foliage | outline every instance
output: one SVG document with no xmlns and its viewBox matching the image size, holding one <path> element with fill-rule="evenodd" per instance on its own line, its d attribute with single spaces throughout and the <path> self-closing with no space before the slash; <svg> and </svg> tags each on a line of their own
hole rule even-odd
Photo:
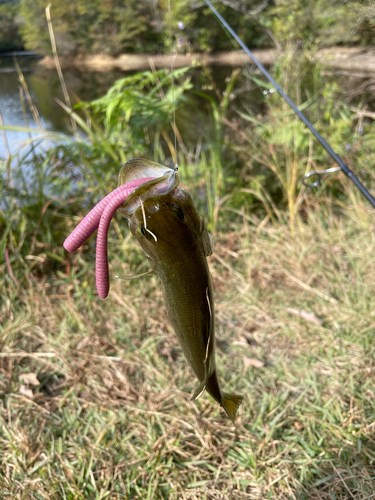
<svg viewBox="0 0 375 500">
<path fill-rule="evenodd" d="M 207 51 L 232 49 L 233 44 L 204 2 L 198 3 L 194 0 L 155 1 L 143 0 L 112 0 L 107 2 L 78 0 L 67 0 L 63 2 L 52 0 L 52 17 L 58 50 L 61 55 L 99 53 L 116 55 L 125 52 L 163 52 L 172 50 L 186 52 L 201 50 Z M 223 0 L 215 6 L 249 47 L 272 47 L 275 41 L 283 46 L 288 40 L 306 45 L 330 46 L 337 44 L 372 44 L 374 39 L 375 12 L 372 0 L 357 2 L 337 0 L 283 0 L 263 2 Z M 20 0 L 20 5 L 12 7 L 11 14 L 3 12 L 4 36 L 22 20 L 20 31 L 26 47 L 42 53 L 50 53 L 50 45 L 44 9 L 46 4 L 41 0 Z M 13 19 L 17 12 L 16 25 Z"/>
<path fill-rule="evenodd" d="M 190 87 L 190 80 L 184 76 L 189 68 L 182 68 L 172 72 L 165 70 L 135 74 L 120 80 L 109 90 L 106 96 L 91 103 L 81 103 L 73 110 L 60 103 L 76 123 L 79 133 L 75 138 L 60 134 L 53 134 L 46 131 L 28 131 L 38 133 L 38 139 L 31 140 L 34 146 L 1 163 L 2 192 L 0 218 L 0 228 L 2 236 L 0 242 L 0 255 L 4 255 L 6 247 L 13 254 L 14 270 L 23 286 L 27 286 L 27 279 L 24 273 L 26 256 L 35 253 L 36 257 L 47 261 L 53 270 L 62 260 L 62 243 L 67 234 L 67 228 L 63 217 L 56 220 L 56 213 L 72 215 L 95 203 L 117 185 L 117 179 L 120 165 L 130 158 L 146 155 L 163 160 L 176 154 L 169 138 L 173 106 L 179 107 L 184 101 L 184 94 Z M 25 80 L 21 78 L 24 86 L 24 93 L 28 92 Z M 57 243 L 61 247 L 58 252 L 52 247 Z M 75 199 L 67 207 L 67 201 L 76 195 Z M 39 119 L 34 115 L 36 124 Z M 9 170 L 10 163 L 14 167 Z"/>
<path fill-rule="evenodd" d="M 237 46 L 226 32 L 206 5 L 201 10 L 200 14 L 197 18 L 193 38 L 199 45 L 199 49 L 207 51 L 230 50 Z M 220 13 L 232 27 L 246 44 L 251 47 L 267 47 L 273 44 L 259 21 L 259 16 L 247 16 L 225 5 L 219 3 L 216 7 Z M 243 2 L 248 5 L 254 6 L 254 2 Z"/>
<path fill-rule="evenodd" d="M 269 216 L 275 216 L 275 205 L 283 209 L 287 208 L 292 226 L 302 203 L 304 190 L 301 181 L 306 171 L 324 169 L 334 166 L 333 161 L 324 148 L 314 140 L 309 131 L 270 84 L 250 76 L 259 85 L 267 104 L 266 111 L 262 116 L 258 115 L 248 105 L 246 111 L 237 109 L 241 120 L 233 123 L 233 129 L 237 134 L 237 150 L 243 162 L 241 177 L 257 192 Z M 356 160 L 363 143 L 363 137 L 358 133 L 357 122 L 349 106 L 343 99 L 343 93 L 334 79 L 323 76 L 319 64 L 311 62 L 309 52 L 302 56 L 291 51 L 280 63 L 277 69 L 276 78 L 283 89 L 299 107 L 322 136 L 329 139 L 329 143 L 335 152 L 341 156 L 350 168 L 358 168 Z M 342 199 L 343 192 L 341 183 L 331 182 L 324 188 L 330 190 L 335 199 Z M 371 172 L 370 162 L 366 160 L 363 164 L 364 171 Z M 249 125 L 245 128 L 241 119 L 248 121 Z M 267 201 L 268 194 L 272 199 Z"/>
<path fill-rule="evenodd" d="M 167 0 L 163 0 L 160 4 L 160 11 L 165 21 L 165 29 L 164 33 L 165 45 L 168 48 L 170 44 L 169 39 L 171 35 L 176 38 L 176 46 L 173 47 L 178 51 L 190 52 L 194 50 L 213 51 L 233 49 L 233 44 L 209 8 L 203 3 L 198 4 L 192 0 L 180 0 L 176 2 L 170 2 L 171 6 L 171 10 L 168 9 L 169 4 Z M 258 20 L 255 16 L 246 16 L 230 7 L 220 3 L 217 7 L 220 12 L 223 16 L 237 31 L 244 41 L 246 43 L 253 47 L 258 47 L 268 42 L 268 38 Z M 182 23 L 184 27 L 181 29 L 177 28 Z M 250 2 L 242 2 L 246 4 Z"/>
<path fill-rule="evenodd" d="M 171 45 L 178 50 L 216 50 L 231 47 L 231 43 L 223 34 L 222 29 L 208 9 L 202 5 L 196 6 L 192 0 L 181 0 L 170 2 L 163 0 L 154 5 L 146 0 L 130 0 L 125 3 L 120 0 L 113 0 L 109 2 L 102 2 L 95 0 L 89 3 L 83 0 L 78 1 L 68 0 L 62 3 L 57 0 L 53 0 L 51 10 L 58 50 L 61 55 L 83 53 L 107 53 L 115 55 L 124 52 L 155 52 L 169 50 Z M 43 53 L 51 52 L 44 12 L 45 5 L 42 0 L 21 0 L 20 12 L 24 22 L 21 32 L 27 47 Z M 224 6 L 220 9 L 237 28 L 246 41 L 253 45 L 258 45 L 264 40 L 261 27 L 255 18 L 244 17 L 232 9 Z"/>
<path fill-rule="evenodd" d="M 20 20 L 17 18 L 19 9 L 19 0 L 12 0 L 5 2 L 0 2 L 0 52 L 22 50 L 23 46 L 23 42 L 18 31 Z"/>
<path fill-rule="evenodd" d="M 109 2 L 103 2 L 96 0 L 90 2 L 70 0 L 63 2 L 52 0 L 51 5 L 51 10 L 57 46 L 60 54 L 95 53 L 106 53 L 117 54 L 125 50 L 133 51 L 141 47 L 141 33 L 147 29 L 148 3 L 135 0 L 130 0 L 125 3 L 119 0 L 113 0 Z M 41 0 L 20 0 L 20 11 L 25 20 L 22 29 L 22 34 L 26 42 L 27 47 L 43 53 L 51 51 L 44 8 L 46 4 Z"/>
<path fill-rule="evenodd" d="M 190 30 L 195 23 L 198 15 L 198 9 L 196 8 L 192 9 L 190 0 L 176 0 L 171 2 L 170 0 L 161 0 L 158 4 L 159 16 L 162 19 L 161 23 L 165 47 L 166 47 L 170 50 L 176 49 L 174 38 L 181 38 L 180 43 L 177 39 L 177 45 L 181 48 L 184 44 L 181 37 L 183 36 L 185 44 L 189 44 L 185 47 L 188 49 L 190 43 Z"/>
<path fill-rule="evenodd" d="M 166 128 L 170 125 L 173 113 L 186 100 L 184 95 L 187 90 L 191 89 L 190 79 L 186 77 L 181 84 L 173 85 L 174 80 L 179 81 L 190 68 L 185 67 L 171 72 L 160 70 L 154 73 L 149 71 L 126 77 L 117 81 L 109 90 L 105 96 L 90 103 L 80 105 L 91 118 L 104 125 L 104 133 L 108 141 L 115 146 L 115 149 L 122 149 L 128 154 L 139 156 L 149 152 L 150 145 L 154 142 L 153 138 L 162 135 L 166 136 Z"/>
<path fill-rule="evenodd" d="M 367 0 L 359 2 L 336 0 L 331 1 L 325 0 L 312 1 L 308 0 L 279 0 L 263 17 L 264 23 L 270 27 L 278 42 L 283 44 L 287 41 L 302 43 L 306 46 L 313 44 L 320 46 L 329 46 L 341 44 L 372 44 L 374 40 L 375 12 L 372 0 Z"/>
<path fill-rule="evenodd" d="M 161 161 L 165 161 L 169 153 L 172 157 L 175 153 L 169 137 L 174 105 L 177 109 L 184 102 L 184 92 L 190 88 L 190 78 L 182 78 L 189 68 L 182 68 L 171 72 L 167 70 L 161 70 L 155 73 L 150 72 L 140 73 L 118 80 L 105 96 L 90 103 L 80 102 L 73 111 L 60 102 L 60 104 L 74 120 L 81 133 L 76 140 L 63 145 L 58 145 L 52 152 L 59 160 L 60 164 L 66 168 L 73 169 L 82 174 L 95 195 L 107 191 L 109 186 L 115 187 L 120 165 L 130 158 L 148 155 L 154 158 L 161 154 Z M 159 145 L 163 141 L 164 149 Z"/>
<path fill-rule="evenodd" d="M 231 168 L 237 157 L 233 153 L 233 148 L 229 147 L 227 137 L 225 137 L 226 125 L 228 119 L 229 107 L 233 96 L 232 92 L 239 74 L 238 68 L 232 72 L 231 76 L 227 78 L 226 85 L 222 92 L 219 90 L 208 71 L 204 69 L 210 79 L 212 84 L 212 88 L 215 92 L 216 96 L 206 92 L 194 91 L 198 96 L 208 101 L 209 105 L 208 119 L 197 109 L 203 123 L 205 131 L 202 143 L 202 159 L 204 174 L 205 187 L 207 201 L 202 209 L 206 212 L 208 220 L 208 226 L 211 231 L 216 231 L 217 218 L 215 214 L 216 210 L 221 198 L 233 189 L 233 181 L 230 175 Z M 229 154 L 225 153 L 229 149 Z"/>
</svg>

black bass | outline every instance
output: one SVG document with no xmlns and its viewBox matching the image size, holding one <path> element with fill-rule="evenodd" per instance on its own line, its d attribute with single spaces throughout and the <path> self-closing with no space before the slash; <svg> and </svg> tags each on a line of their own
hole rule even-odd
<svg viewBox="0 0 375 500">
<path fill-rule="evenodd" d="M 130 220 L 130 229 L 147 255 L 153 270 L 161 280 L 164 299 L 168 317 L 173 327 L 186 358 L 199 380 L 199 384 L 194 393 L 193 400 L 205 390 L 221 405 L 233 422 L 243 397 L 223 392 L 219 384 L 215 364 L 215 324 L 212 282 L 206 257 L 212 253 L 211 241 L 203 220 L 198 213 L 188 192 L 178 186 L 179 180 L 177 171 L 143 159 L 134 159 L 125 164 L 120 174 L 119 184 L 123 184 L 144 177 L 159 177 L 136 189 L 119 211 Z"/>
</svg>

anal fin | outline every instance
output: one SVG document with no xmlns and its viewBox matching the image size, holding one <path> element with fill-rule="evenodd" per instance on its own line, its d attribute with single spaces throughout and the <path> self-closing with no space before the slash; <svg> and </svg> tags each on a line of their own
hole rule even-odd
<svg viewBox="0 0 375 500">
<path fill-rule="evenodd" d="M 194 393 L 192 397 L 191 398 L 192 401 L 196 399 L 203 393 L 206 388 L 206 382 L 205 380 L 199 384 Z"/>
<path fill-rule="evenodd" d="M 206 388 L 208 381 L 209 376 L 208 375 L 208 366 L 207 359 L 206 359 L 203 364 L 204 364 L 204 378 L 202 382 L 200 382 L 193 395 L 191 398 L 191 400 L 195 400 L 196 399 L 203 393 Z"/>
</svg>

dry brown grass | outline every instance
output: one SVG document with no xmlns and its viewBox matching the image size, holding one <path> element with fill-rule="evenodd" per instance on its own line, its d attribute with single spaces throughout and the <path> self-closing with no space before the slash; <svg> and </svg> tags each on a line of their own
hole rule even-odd
<svg viewBox="0 0 375 500">
<path fill-rule="evenodd" d="M 374 359 L 375 229 L 370 212 L 358 207 L 342 217 L 311 213 L 307 224 L 298 222 L 293 239 L 288 225 L 271 226 L 244 215 L 243 220 L 216 238 L 215 254 L 209 259 L 216 292 L 217 336 L 217 361 L 222 385 L 246 396 L 235 428 L 206 393 L 195 403 L 189 400 L 196 383 L 166 319 L 161 294 L 155 277 L 129 282 L 112 280 L 110 297 L 100 302 L 93 288 L 93 253 L 77 254 L 70 259 L 69 275 L 63 271 L 46 278 L 34 271 L 29 290 L 18 290 L 7 274 L 3 279 L 0 326 L 0 490 L 4 499 L 111 499 L 132 498 L 208 499 L 367 499 L 374 498 L 375 484 L 375 364 Z M 126 239 L 124 243 L 112 242 L 112 274 L 129 275 L 144 260 L 134 241 Z M 287 308 L 310 311 L 323 321 L 321 326 L 290 313 Z"/>
</svg>

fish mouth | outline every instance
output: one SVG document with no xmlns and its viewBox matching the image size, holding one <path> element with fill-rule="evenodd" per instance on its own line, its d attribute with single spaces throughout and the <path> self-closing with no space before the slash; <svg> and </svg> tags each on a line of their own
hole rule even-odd
<svg viewBox="0 0 375 500">
<path fill-rule="evenodd" d="M 145 199 L 167 194 L 177 188 L 180 182 L 180 177 L 177 167 L 173 168 L 145 159 L 139 158 L 130 160 L 121 167 L 118 184 L 120 186 L 135 180 L 153 177 L 153 179 L 145 182 L 135 189 L 117 211 L 126 218 L 130 218 Z"/>
</svg>

